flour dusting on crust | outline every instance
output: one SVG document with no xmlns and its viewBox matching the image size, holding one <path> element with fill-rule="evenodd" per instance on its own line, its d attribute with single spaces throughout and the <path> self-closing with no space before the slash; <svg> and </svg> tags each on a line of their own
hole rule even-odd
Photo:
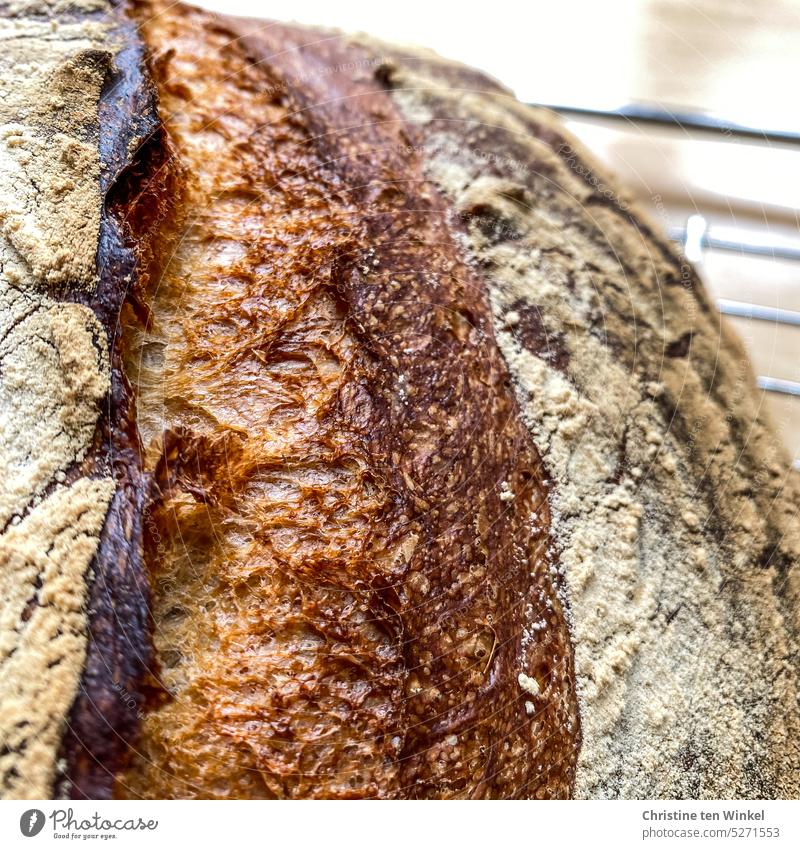
<svg viewBox="0 0 800 849">
<path fill-rule="evenodd" d="M 87 591 L 87 565 L 94 555 L 106 510 L 114 488 L 112 480 L 80 478 L 70 487 L 60 487 L 0 538 L 0 591 L 4 600 L 0 621 L 0 661 L 3 678 L 3 711 L 0 740 L 5 753 L 0 759 L 4 798 L 35 798 L 49 795 L 55 768 L 53 755 L 60 741 L 62 720 L 72 703 L 83 664 L 85 649 L 85 603 Z"/>
<path fill-rule="evenodd" d="M 497 338 L 508 365 L 527 424 L 554 481 L 551 502 L 559 559 L 569 590 L 583 735 L 575 787 L 577 797 L 795 797 L 800 791 L 797 643 L 798 484 L 765 416 L 745 354 L 710 303 L 693 270 L 678 258 L 607 177 L 549 115 L 517 104 L 505 90 L 447 63 L 405 57 L 381 69 L 426 156 L 428 176 L 455 204 L 452 225 L 490 289 Z"/>
<path fill-rule="evenodd" d="M 64 721 L 75 696 L 86 653 L 86 599 L 89 570 L 114 486 L 111 478 L 76 477 L 75 470 L 90 450 L 103 400 L 109 390 L 109 360 L 105 332 L 89 307 L 58 299 L 68 292 L 91 292 L 96 284 L 95 260 L 100 226 L 100 205 L 97 103 L 111 57 L 100 20 L 82 20 L 75 12 L 101 10 L 106 4 L 29 2 L 2 5 L 0 72 L 0 307 L 0 589 L 5 602 L 0 620 L 0 797 L 37 798 L 50 796 Z"/>
</svg>

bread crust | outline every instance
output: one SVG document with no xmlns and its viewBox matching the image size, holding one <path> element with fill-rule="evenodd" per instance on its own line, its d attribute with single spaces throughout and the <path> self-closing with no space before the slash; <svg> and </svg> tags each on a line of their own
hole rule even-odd
<svg viewBox="0 0 800 849">
<path fill-rule="evenodd" d="M 522 106 L 486 76 L 435 57 L 333 32 L 217 16 L 160 0 L 113 7 L 100 0 L 23 0 L 1 6 L 34 72 L 0 61 L 3 84 L 22 93 L 1 101 L 6 159 L 0 173 L 0 461 L 7 472 L 0 497 L 0 589 L 10 601 L 0 625 L 3 672 L 0 777 L 5 797 L 293 798 L 796 797 L 800 788 L 798 692 L 798 484 L 761 408 L 748 362 L 692 271 L 551 116 Z M 57 36 L 42 38 L 52 16 Z"/>
<path fill-rule="evenodd" d="M 497 337 L 527 423 L 552 481 L 552 529 L 568 589 L 583 733 L 574 793 L 587 798 L 795 798 L 800 791 L 798 684 L 798 477 L 768 418 L 746 354 L 717 311 L 693 268 L 552 115 L 520 105 L 503 89 L 476 84 L 474 73 L 430 58 L 388 51 L 384 77 L 423 150 L 425 174 L 452 204 L 452 223 L 489 293 Z"/>
<path fill-rule="evenodd" d="M 148 548 L 154 583 L 155 638 L 169 699 L 146 716 L 138 756 L 117 786 L 120 795 L 214 797 L 568 797 L 580 737 L 560 577 L 547 554 L 548 512 L 542 467 L 522 421 L 490 325 L 488 301 L 446 230 L 446 211 L 437 194 L 420 189 L 421 168 L 382 84 L 372 73 L 333 80 L 323 70 L 366 58 L 354 48 L 334 42 L 308 55 L 293 49 L 306 34 L 281 26 L 245 36 L 236 23 L 183 7 L 157 6 L 141 28 L 148 44 L 170 46 L 153 58 L 161 108 L 185 185 L 175 256 L 151 293 L 152 325 L 145 333 L 132 324 L 129 347 L 139 393 L 139 424 L 161 494 L 150 513 L 159 541 Z"/>
</svg>

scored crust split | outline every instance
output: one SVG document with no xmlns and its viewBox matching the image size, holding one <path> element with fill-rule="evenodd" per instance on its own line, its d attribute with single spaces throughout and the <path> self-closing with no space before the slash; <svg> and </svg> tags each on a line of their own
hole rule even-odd
<svg viewBox="0 0 800 849">
<path fill-rule="evenodd" d="M 214 15 L 179 4 L 25 0 L 0 4 L 4 41 L 0 189 L 0 471 L 0 583 L 7 601 L 0 624 L 0 779 L 3 797 L 312 798 L 794 797 L 798 795 L 798 484 L 765 414 L 743 348 L 725 327 L 694 272 L 550 114 L 524 106 L 486 76 L 433 56 L 335 32 Z"/>
</svg>

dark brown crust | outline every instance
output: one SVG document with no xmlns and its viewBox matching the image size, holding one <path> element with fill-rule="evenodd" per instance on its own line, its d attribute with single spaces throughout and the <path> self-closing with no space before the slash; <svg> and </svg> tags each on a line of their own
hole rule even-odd
<svg viewBox="0 0 800 849">
<path fill-rule="evenodd" d="M 131 389 L 122 370 L 118 313 L 141 272 L 141 245 L 134 245 L 127 215 L 135 209 L 131 186 L 141 188 L 158 164 L 159 123 L 155 103 L 155 93 L 145 73 L 143 47 L 133 24 L 119 10 L 112 36 L 120 45 L 98 106 L 100 124 L 101 190 L 104 199 L 97 259 L 99 283 L 92 297 L 79 299 L 93 310 L 107 332 L 111 361 L 111 391 L 98 427 L 95 450 L 85 463 L 111 469 L 116 487 L 92 566 L 94 577 L 90 593 L 89 637 L 86 664 L 62 744 L 65 772 L 58 795 L 74 798 L 109 798 L 115 777 L 137 735 L 139 710 L 144 700 L 143 683 L 152 655 L 148 616 L 149 591 L 142 558 L 142 520 L 150 482 L 143 472 Z"/>
<path fill-rule="evenodd" d="M 206 166 L 182 147 L 181 134 L 213 126 L 218 138 L 231 139 L 215 161 L 221 196 L 229 185 L 271 210 L 263 222 L 265 256 L 253 241 L 242 243 L 247 259 L 232 264 L 228 273 L 253 280 L 251 265 L 269 260 L 297 311 L 285 325 L 270 312 L 270 295 L 251 292 L 238 346 L 247 345 L 251 314 L 262 323 L 253 341 L 268 380 L 271 359 L 314 344 L 315 302 L 333 298 L 340 330 L 356 343 L 341 361 L 343 375 L 335 405 L 319 412 L 318 460 L 327 464 L 330 450 L 362 466 L 369 490 L 380 493 L 381 507 L 359 487 L 350 494 L 372 524 L 351 531 L 368 558 L 308 563 L 297 570 L 293 614 L 284 621 L 266 599 L 283 600 L 292 563 L 258 574 L 265 600 L 260 631 L 236 633 L 258 653 L 226 664 L 223 679 L 205 679 L 196 707 L 187 714 L 203 744 L 175 739 L 181 729 L 156 707 L 145 727 L 140 755 L 117 788 L 119 795 L 341 797 L 569 797 L 580 740 L 570 644 L 557 571 L 549 555 L 547 489 L 540 460 L 523 424 L 493 332 L 486 293 L 447 228 L 447 204 L 423 181 L 420 158 L 386 92 L 374 57 L 335 37 L 304 48 L 310 34 L 287 27 L 236 22 L 181 6 L 147 7 L 141 13 L 167 110 L 176 113 L 175 150 L 194 178 Z M 152 510 L 161 540 L 194 530 L 180 521 L 194 500 L 205 514 L 235 506 L 242 490 L 229 492 L 240 434 L 216 426 L 210 437 L 173 427 L 156 467 L 163 501 Z M 296 679 L 277 685 L 286 666 L 270 666 L 269 654 L 299 626 L 322 638 L 331 649 L 303 657 Z M 326 488 L 319 484 L 301 510 L 329 534 L 339 521 L 325 508 Z M 207 100 L 198 104 L 191 88 L 195 77 L 241 110 L 235 115 Z M 194 362 L 227 354 L 204 328 Z M 369 698 L 337 697 L 332 686 L 362 678 Z M 169 613 L 170 581 L 155 597 L 156 628 Z M 154 580 L 172 568 L 161 555 L 149 563 Z M 225 239 L 238 231 L 236 217 L 217 221 Z M 410 538 L 415 539 L 406 559 L 388 556 Z M 223 301 L 212 321 L 236 321 Z M 199 57 L 212 48 L 221 59 L 198 68 Z M 527 693 L 517 680 L 528 675 L 542 695 Z M 190 706 L 195 687 L 180 690 L 176 702 Z M 350 611 L 354 596 L 373 621 Z M 261 557 L 269 560 L 272 550 L 267 527 Z M 223 450 L 228 467 L 208 465 Z M 332 75 L 330 69 L 344 66 L 360 70 Z M 232 150 L 231 171 L 219 170 Z M 542 620 L 533 638 L 525 629 Z M 316 748 L 325 760 L 307 760 Z M 203 268 L 192 279 L 202 286 Z"/>
</svg>

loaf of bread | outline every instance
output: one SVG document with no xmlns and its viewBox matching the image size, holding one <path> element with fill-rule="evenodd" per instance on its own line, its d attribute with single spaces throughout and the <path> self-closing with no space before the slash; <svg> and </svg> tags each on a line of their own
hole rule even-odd
<svg viewBox="0 0 800 849">
<path fill-rule="evenodd" d="M 796 797 L 800 792 L 798 481 L 766 416 L 744 351 L 721 320 L 695 273 L 550 114 L 518 104 L 509 92 L 481 74 L 436 57 L 334 32 L 223 17 L 164 0 L 3 0 L 0 69 L 0 592 L 0 792 L 4 798 L 631 798 Z"/>
</svg>

